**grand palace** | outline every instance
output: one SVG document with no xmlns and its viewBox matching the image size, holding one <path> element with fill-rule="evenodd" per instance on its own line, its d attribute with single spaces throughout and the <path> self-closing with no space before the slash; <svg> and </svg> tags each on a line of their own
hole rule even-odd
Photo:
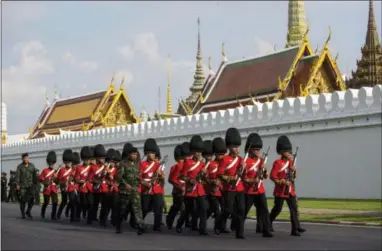
<svg viewBox="0 0 382 251">
<path fill-rule="evenodd" d="M 156 120 L 220 110 L 264 102 L 271 102 L 282 98 L 305 96 L 312 94 L 329 93 L 350 88 L 358 89 L 364 86 L 371 87 L 382 83 L 382 48 L 379 38 L 374 14 L 373 1 L 370 0 L 365 42 L 361 49 L 359 59 L 354 59 L 357 63 L 357 67 L 349 77 L 344 77 L 341 73 L 337 63 L 338 56 L 332 56 L 330 49 L 331 32 L 329 28 L 327 37 L 323 39 L 323 46 L 321 50 L 313 50 L 309 40 L 309 25 L 306 21 L 304 5 L 304 1 L 289 1 L 288 12 L 288 28 L 286 36 L 285 48 L 260 56 L 233 61 L 229 61 L 222 43 L 221 61 L 217 69 L 212 69 L 209 58 L 209 70 L 206 75 L 203 69 L 203 61 L 201 45 L 200 22 L 198 18 L 198 35 L 195 73 L 189 96 L 179 101 L 176 112 L 173 109 L 170 79 L 167 86 L 167 103 L 166 112 L 160 112 L 150 115 L 143 111 L 138 115 L 133 107 L 125 90 L 123 82 L 117 87 L 113 77 L 106 89 L 98 92 L 90 93 L 68 98 L 61 98 L 57 95 L 51 103 L 47 98 L 45 105 L 35 123 L 25 135 L 7 135 L 6 104 L 2 102 L 1 106 L 2 116 L 2 128 L 1 132 L 2 144 L 12 143 L 17 141 L 45 137 L 50 137 L 54 135 L 114 126 L 135 123 L 148 120 Z"/>
</svg>

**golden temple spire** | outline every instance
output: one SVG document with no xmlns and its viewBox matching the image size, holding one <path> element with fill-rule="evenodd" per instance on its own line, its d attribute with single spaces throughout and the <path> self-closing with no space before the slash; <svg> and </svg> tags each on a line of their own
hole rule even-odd
<svg viewBox="0 0 382 251">
<path fill-rule="evenodd" d="M 307 29 L 305 14 L 304 1 L 300 0 L 289 0 L 288 9 L 288 28 L 287 35 L 286 48 L 287 48 L 299 45 L 302 42 Z"/>
<path fill-rule="evenodd" d="M 167 113 L 169 114 L 173 114 L 172 105 L 171 85 L 171 72 L 172 68 L 171 59 L 170 55 L 168 55 L 168 77 L 167 94 Z"/>
<path fill-rule="evenodd" d="M 204 76 L 203 65 L 201 52 L 201 48 L 200 27 L 200 20 L 199 18 L 197 19 L 198 31 L 197 54 L 196 57 L 196 70 L 194 76 L 194 81 L 192 87 L 190 88 L 191 94 L 191 96 L 187 100 L 191 103 L 195 103 L 199 97 L 200 93 L 203 89 L 205 77 Z"/>
</svg>

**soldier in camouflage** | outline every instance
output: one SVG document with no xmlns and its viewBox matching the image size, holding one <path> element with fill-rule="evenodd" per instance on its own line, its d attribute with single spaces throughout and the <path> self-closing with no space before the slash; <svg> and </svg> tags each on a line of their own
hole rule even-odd
<svg viewBox="0 0 382 251">
<path fill-rule="evenodd" d="M 39 169 L 36 169 L 37 183 L 35 185 L 34 201 L 35 205 L 41 205 L 40 197 L 41 185 L 39 181 L 39 177 L 40 173 L 39 174 Z"/>
<path fill-rule="evenodd" d="M 139 186 L 139 163 L 137 162 L 138 152 L 137 148 L 132 146 L 124 148 L 122 156 L 125 156 L 120 163 L 117 174 L 117 179 L 119 182 L 119 195 L 117 203 L 119 209 L 117 212 L 116 233 L 121 233 L 122 229 L 121 227 L 124 217 L 124 215 L 129 207 L 129 205 L 132 210 L 132 214 L 135 218 L 135 222 L 137 223 L 137 232 L 140 236 L 144 231 L 144 223 L 142 214 L 141 199 L 140 194 L 138 190 Z"/>
<path fill-rule="evenodd" d="M 32 219 L 31 211 L 34 203 L 35 187 L 37 183 L 37 178 L 36 169 L 33 163 L 29 163 L 29 156 L 27 152 L 22 155 L 22 163 L 18 165 L 16 173 L 16 188 L 19 192 L 20 196 L 20 207 L 22 218 L 25 219 L 25 214 L 28 218 Z M 27 208 L 26 212 L 24 211 L 27 203 Z"/>
<path fill-rule="evenodd" d="M 16 188 L 16 172 L 11 170 L 10 173 L 10 177 L 8 183 L 9 190 L 7 200 L 7 202 L 18 202 L 18 200 Z"/>
</svg>

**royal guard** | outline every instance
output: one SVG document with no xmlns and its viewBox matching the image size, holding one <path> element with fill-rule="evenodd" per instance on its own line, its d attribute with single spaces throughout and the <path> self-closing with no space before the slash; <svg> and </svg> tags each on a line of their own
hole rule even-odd
<svg viewBox="0 0 382 251">
<path fill-rule="evenodd" d="M 261 156 L 261 151 L 263 144 L 261 137 L 257 133 L 253 133 L 248 136 L 245 147 L 245 153 L 248 154 L 248 158 L 246 160 L 246 164 L 244 172 L 243 177 L 245 192 L 245 216 L 246 218 L 253 205 L 256 209 L 256 216 L 257 222 L 256 233 L 262 233 L 264 237 L 270 237 L 274 236 L 270 232 L 270 221 L 266 195 L 265 194 L 265 189 L 263 183 L 263 179 L 266 179 L 268 176 L 264 160 Z"/>
<path fill-rule="evenodd" d="M 191 214 L 190 212 L 197 212 L 192 215 L 192 229 L 197 229 L 197 221 L 199 217 L 199 231 L 200 235 L 208 235 L 206 226 L 207 220 L 207 208 L 205 197 L 206 194 L 203 185 L 203 180 L 205 179 L 204 164 L 202 160 L 202 154 L 204 150 L 204 146 L 202 138 L 198 135 L 194 135 L 191 139 L 190 144 L 190 151 L 193 155 L 193 159 L 188 159 L 184 161 L 181 179 L 185 181 L 185 195 L 184 199 L 185 205 L 185 209 L 183 213 L 180 217 L 177 222 L 176 229 L 178 233 L 182 233 L 182 228 L 187 218 L 187 216 Z M 194 204 L 196 207 L 196 211 L 194 211 Z"/>
<path fill-rule="evenodd" d="M 43 185 L 43 195 L 44 199 L 43 204 L 41 210 L 41 218 L 45 218 L 45 212 L 51 198 L 52 204 L 51 219 L 56 221 L 56 215 L 58 203 L 58 192 L 57 185 L 55 182 L 57 172 L 54 168 L 57 159 L 56 154 L 54 151 L 50 151 L 47 155 L 46 160 L 48 167 L 44 169 L 43 170 L 40 175 L 39 179 L 40 181 Z"/>
<path fill-rule="evenodd" d="M 57 178 L 60 188 L 61 194 L 61 201 L 56 218 L 60 219 L 63 210 L 69 201 L 69 205 L 72 217 L 76 216 L 74 210 L 75 193 L 75 187 L 73 183 L 74 179 L 74 171 L 72 167 L 73 159 L 73 152 L 69 149 L 65 149 L 63 155 L 62 159 L 65 166 L 58 171 Z M 71 217 L 71 221 L 75 220 Z"/>
<path fill-rule="evenodd" d="M 157 144 L 155 139 L 150 138 L 145 141 L 144 148 L 144 153 L 146 156 L 146 160 L 140 163 L 140 180 L 141 184 L 140 188 L 142 203 L 143 219 L 152 208 L 154 215 L 154 222 L 153 231 L 160 231 L 162 221 L 163 207 L 163 198 L 164 190 L 162 185 L 164 177 L 159 162 L 155 161 L 157 150 Z"/>
<path fill-rule="evenodd" d="M 182 150 L 184 156 L 184 160 L 191 159 L 193 158 L 193 155 L 190 151 L 190 143 L 186 141 L 181 144 Z M 190 212 L 190 215 L 187 216 L 186 219 L 185 227 L 187 228 L 191 228 L 191 214 L 194 214 L 194 212 Z"/>
<path fill-rule="evenodd" d="M 214 225 L 214 231 L 216 234 L 220 234 L 220 228 L 221 212 L 224 207 L 224 202 L 221 191 L 221 183 L 218 177 L 218 169 L 220 162 L 227 151 L 224 140 L 221 138 L 216 138 L 212 141 L 204 141 L 205 148 L 204 157 L 207 160 L 206 165 L 206 180 L 207 180 L 205 188 L 207 193 L 207 200 L 209 205 L 209 209 L 207 215 L 209 217 L 213 214 L 215 218 Z M 215 154 L 215 158 L 213 161 L 212 159 Z"/>
<path fill-rule="evenodd" d="M 77 167 L 79 166 L 81 162 L 80 155 L 78 152 L 73 152 L 73 163 L 72 161 L 73 176 L 71 179 L 71 185 L 73 186 L 74 190 L 74 201 L 75 207 L 74 205 L 75 210 L 73 211 L 76 211 L 77 205 L 79 202 L 78 194 L 79 192 L 79 186 L 76 182 L 75 179 L 75 175 Z M 69 217 L 70 209 L 70 204 L 69 202 L 66 206 L 65 211 L 65 217 Z M 74 218 L 75 222 L 81 220 L 77 217 L 72 217 L 71 215 L 71 218 Z"/>
<path fill-rule="evenodd" d="M 172 229 L 175 218 L 179 212 L 182 214 L 184 207 L 184 202 L 185 182 L 179 179 L 181 172 L 183 168 L 184 154 L 181 145 L 177 145 L 174 150 L 174 158 L 176 163 L 171 167 L 168 178 L 168 182 L 173 186 L 172 193 L 173 203 L 166 218 L 166 224 L 168 229 Z"/>
<path fill-rule="evenodd" d="M 121 154 L 118 150 L 115 150 L 115 153 L 113 157 L 112 161 L 116 170 L 114 175 L 112 179 L 110 180 L 111 196 L 111 203 L 109 209 L 109 213 L 111 210 L 111 222 L 113 226 L 116 226 L 117 220 L 118 201 L 119 195 L 119 186 L 117 174 L 118 174 L 119 163 L 120 163 L 122 159 Z"/>
<path fill-rule="evenodd" d="M 77 220 L 80 219 L 82 213 L 82 218 L 85 219 L 90 206 L 88 195 L 91 193 L 92 185 L 87 181 L 89 172 L 91 168 L 90 159 L 92 157 L 92 153 L 90 147 L 84 145 L 80 152 L 80 156 L 82 161 L 82 165 L 78 165 L 76 169 L 75 176 L 75 180 L 78 185 L 79 192 L 78 197 L 78 201 L 76 209 L 76 216 Z"/>
<path fill-rule="evenodd" d="M 280 157 L 280 158 L 274 161 L 270 176 L 271 180 L 275 183 L 274 193 L 273 194 L 275 198 L 274 201 L 274 206 L 270 214 L 271 224 L 281 212 L 283 205 L 285 199 L 287 203 L 290 211 L 290 216 L 292 228 L 291 233 L 292 236 L 300 236 L 300 233 L 307 231 L 301 227 L 298 217 L 296 194 L 293 182 L 294 178 L 295 178 L 296 168 L 294 164 L 294 157 L 292 153 L 292 144 L 287 136 L 283 135 L 278 138 L 277 143 L 276 150 Z"/>
<path fill-rule="evenodd" d="M 226 145 L 229 151 L 229 155 L 225 155 L 219 165 L 218 174 L 222 182 L 222 188 L 225 205 L 221 220 L 220 233 L 226 233 L 230 232 L 226 227 L 226 222 L 230 214 L 232 218 L 232 222 L 235 222 L 236 239 L 244 239 L 244 218 L 245 210 L 244 187 L 242 183 L 241 176 L 245 165 L 242 158 L 239 155 L 239 148 L 241 144 L 241 137 L 239 131 L 235 128 L 230 128 L 226 131 L 225 140 Z"/>
<path fill-rule="evenodd" d="M 103 182 L 103 178 L 107 175 L 107 168 L 105 164 L 106 151 L 103 145 L 99 144 L 94 147 L 95 164 L 92 165 L 89 173 L 88 180 L 93 186 L 92 187 L 91 207 L 88 214 L 87 219 L 87 224 L 91 225 L 93 221 L 97 221 L 97 216 L 99 205 L 101 201 L 103 194 L 101 186 Z"/>
</svg>

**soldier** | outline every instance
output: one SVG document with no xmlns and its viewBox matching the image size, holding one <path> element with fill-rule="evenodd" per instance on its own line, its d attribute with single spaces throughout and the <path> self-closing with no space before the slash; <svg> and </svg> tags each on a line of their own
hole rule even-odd
<svg viewBox="0 0 382 251">
<path fill-rule="evenodd" d="M 168 229 L 172 229 L 175 218 L 180 211 L 181 215 L 184 210 L 184 199 L 185 185 L 184 181 L 179 179 L 181 172 L 183 168 L 184 156 L 181 145 L 177 145 L 174 150 L 174 158 L 176 162 L 171 168 L 168 178 L 168 182 L 173 185 L 172 195 L 173 203 L 166 218 L 166 224 Z"/>
<path fill-rule="evenodd" d="M 300 236 L 300 233 L 307 231 L 301 227 L 300 224 L 297 213 L 298 212 L 297 207 L 296 194 L 294 186 L 291 177 L 297 171 L 293 163 L 292 144 L 287 136 L 283 135 L 278 138 L 277 142 L 276 151 L 282 157 L 274 161 L 270 176 L 271 180 L 275 183 L 274 193 L 274 206 L 270 213 L 270 217 L 271 223 L 274 221 L 281 211 L 285 199 L 287 203 L 289 208 L 292 227 L 291 234 L 293 236 Z"/>
<path fill-rule="evenodd" d="M 92 224 L 92 221 L 97 221 L 97 216 L 99 205 L 101 201 L 101 198 L 103 194 L 101 191 L 101 185 L 103 177 L 108 173 L 104 171 L 106 168 L 105 163 L 106 151 L 103 145 L 99 144 L 94 147 L 94 154 L 96 161 L 96 165 L 92 165 L 91 170 L 90 169 L 88 180 L 93 184 L 92 201 L 91 207 L 87 218 L 87 224 Z"/>
<path fill-rule="evenodd" d="M 118 193 L 118 187 L 114 180 L 116 180 L 117 168 L 115 156 L 116 155 L 115 150 L 111 148 L 107 150 L 105 161 L 106 161 L 106 165 L 105 169 L 106 175 L 102 178 L 102 182 L 100 188 L 100 192 L 103 194 L 101 198 L 100 226 L 107 227 L 107 217 L 111 208 L 112 210 L 113 201 Z"/>
<path fill-rule="evenodd" d="M 224 140 L 220 138 L 217 138 L 212 141 L 204 141 L 205 148 L 204 157 L 207 161 L 206 176 L 207 180 L 205 188 L 207 193 L 207 200 L 209 205 L 209 209 L 207 213 L 208 219 L 213 213 L 215 218 L 214 225 L 214 231 L 216 234 L 220 234 L 220 227 L 221 211 L 224 206 L 224 201 L 222 197 L 221 188 L 221 183 L 218 178 L 217 173 L 220 161 L 227 151 Z M 212 160 L 214 153 L 215 155 L 215 160 Z"/>
<path fill-rule="evenodd" d="M 165 168 L 165 163 L 161 164 L 160 162 L 162 158 L 161 159 L 161 154 L 159 146 L 157 146 L 157 151 L 155 155 L 155 161 L 158 162 L 161 168 L 162 173 L 163 172 Z M 159 183 L 163 188 L 162 198 L 163 206 L 162 204 L 163 214 L 165 214 L 167 213 L 167 204 L 165 200 L 164 191 L 164 177 L 160 183 Z M 163 221 L 163 217 L 161 217 L 161 226 L 165 225 Z"/>
<path fill-rule="evenodd" d="M 70 205 L 75 205 L 73 211 L 76 211 L 77 205 L 79 202 L 78 194 L 79 190 L 79 186 L 75 181 L 75 176 L 76 170 L 78 166 L 81 162 L 80 156 L 78 152 L 73 152 L 72 172 L 71 182 L 71 186 L 74 194 L 72 196 L 74 200 L 72 203 L 73 204 L 68 203 L 66 206 L 65 211 L 65 216 L 66 218 L 69 217 L 70 209 L 71 208 Z M 74 215 L 70 217 L 74 220 L 72 221 L 79 221 L 80 219 Z"/>
<path fill-rule="evenodd" d="M 161 185 L 164 178 L 159 162 L 155 161 L 156 154 L 158 150 L 157 147 L 158 147 L 155 139 L 150 138 L 145 141 L 144 148 L 144 153 L 146 156 L 146 160 L 140 163 L 140 180 L 141 184 L 140 189 L 142 199 L 142 203 L 143 219 L 147 214 L 152 207 L 154 215 L 154 220 L 153 231 L 161 231 L 161 227 L 163 210 L 163 199 L 162 201 L 164 190 L 162 185 Z"/>
<path fill-rule="evenodd" d="M 246 164 L 243 177 L 245 193 L 245 217 L 247 217 L 248 213 L 254 204 L 256 208 L 256 214 L 257 222 L 256 233 L 262 233 L 264 237 L 270 237 L 274 236 L 270 232 L 270 221 L 268 208 L 267 203 L 267 199 L 265 195 L 265 189 L 263 183 L 263 179 L 266 179 L 268 175 L 267 174 L 266 167 L 264 161 L 261 157 L 261 151 L 263 144 L 261 137 L 257 133 L 253 133 L 248 136 L 245 147 L 245 153 L 248 153 L 248 157 L 246 160 Z"/>
<path fill-rule="evenodd" d="M 207 216 L 207 208 L 205 197 L 206 194 L 203 186 L 202 182 L 204 171 L 204 164 L 201 160 L 203 151 L 204 151 L 204 146 L 202 138 L 198 135 L 194 135 L 191 139 L 190 144 L 190 151 L 193 155 L 193 158 L 185 160 L 184 163 L 182 172 L 181 179 L 185 181 L 186 189 L 184 200 L 185 204 L 185 208 L 184 212 L 177 221 L 176 230 L 178 233 L 182 233 L 182 228 L 187 216 L 192 212 L 192 229 L 197 229 L 197 220 L 199 216 L 199 235 L 208 235 L 206 230 Z M 194 210 L 194 205 L 196 205 L 196 210 Z"/>
<path fill-rule="evenodd" d="M 89 146 L 85 146 L 81 148 L 80 155 L 82 161 L 82 165 L 77 166 L 75 176 L 75 180 L 78 185 L 79 193 L 78 197 L 79 199 L 79 203 L 77 203 L 76 212 L 76 219 L 79 220 L 82 214 L 82 219 L 86 219 L 88 209 L 90 208 L 90 200 L 89 196 L 91 193 L 92 186 L 87 180 L 89 172 L 91 168 L 90 160 L 92 157 L 92 152 Z"/>
<path fill-rule="evenodd" d="M 28 153 L 24 153 L 22 156 L 22 163 L 18 165 L 16 173 L 16 188 L 20 195 L 20 205 L 21 215 L 24 220 L 25 218 L 25 214 L 28 218 L 33 219 L 32 214 L 31 216 L 31 211 L 33 207 L 34 197 L 34 188 L 37 181 L 36 169 L 33 163 L 30 162 Z M 27 203 L 27 208 L 26 212 L 24 211 Z"/>
<path fill-rule="evenodd" d="M 181 144 L 182 150 L 183 153 L 185 157 L 184 156 L 184 161 L 186 161 L 188 159 L 192 159 L 193 157 L 192 153 L 190 151 L 190 143 L 186 141 Z M 188 215 L 184 216 L 186 217 L 185 227 L 187 228 L 190 228 L 191 226 L 191 217 L 192 211 L 190 211 Z M 196 206 L 194 204 L 194 209 L 193 209 L 194 211 Z"/>
<path fill-rule="evenodd" d="M 245 212 L 244 192 L 244 188 L 240 177 L 241 171 L 244 167 L 242 159 L 239 155 L 239 148 L 241 144 L 241 137 L 239 131 L 235 128 L 229 128 L 226 132 L 225 139 L 226 145 L 229 151 L 228 155 L 224 156 L 219 165 L 218 174 L 222 181 L 222 188 L 225 207 L 221 219 L 220 233 L 226 233 L 231 232 L 226 227 L 226 223 L 229 216 L 231 213 L 232 221 L 230 222 L 236 222 L 235 226 L 236 236 L 237 239 L 244 239 L 244 216 Z M 235 210 L 233 209 L 235 204 Z"/>
<path fill-rule="evenodd" d="M 4 202 L 6 201 L 7 197 L 7 174 L 4 172 L 2 172 L 1 175 L 1 201 Z"/>
<path fill-rule="evenodd" d="M 39 181 L 43 184 L 43 200 L 44 198 L 43 204 L 41 210 L 41 218 L 45 219 L 45 212 L 51 198 L 52 201 L 52 205 L 51 218 L 53 220 L 57 220 L 56 215 L 58 202 L 57 187 L 55 181 L 57 173 L 58 170 L 54 170 L 54 166 L 56 162 L 56 154 L 54 151 L 50 151 L 47 155 L 46 160 L 48 167 L 43 169 L 39 177 Z"/>
<path fill-rule="evenodd" d="M 72 167 L 73 159 L 73 152 L 69 149 L 64 150 L 62 159 L 64 166 L 60 168 L 57 174 L 57 180 L 59 184 L 61 193 L 61 201 L 60 205 L 58 209 L 57 218 L 60 219 L 62 213 L 67 203 L 69 202 L 70 211 L 71 217 L 71 221 L 74 221 L 75 211 L 74 213 L 75 201 L 75 190 L 76 190 L 74 182 L 74 171 Z"/>
<path fill-rule="evenodd" d="M 16 172 L 11 170 L 10 173 L 10 177 L 8 183 L 9 190 L 8 195 L 7 202 L 19 202 L 17 194 L 18 194 L 16 188 L 17 184 L 16 183 Z"/>
<path fill-rule="evenodd" d="M 122 227 L 121 227 L 123 220 L 129 206 L 133 212 L 131 215 L 135 217 L 135 221 L 137 224 L 137 234 L 140 235 L 144 232 L 144 225 L 142 209 L 141 204 L 141 196 L 138 190 L 139 190 L 140 183 L 139 179 L 140 173 L 140 165 L 137 161 L 138 152 L 137 148 L 132 146 L 130 147 L 124 147 L 123 151 L 122 156 L 124 156 L 121 162 L 117 172 L 117 179 L 119 183 L 119 195 L 117 203 L 118 207 L 116 218 L 118 219 L 116 223 L 116 233 L 122 233 Z"/>
<path fill-rule="evenodd" d="M 36 173 L 37 177 L 36 176 L 37 182 L 35 186 L 34 201 L 35 205 L 41 205 L 41 200 L 40 195 L 41 189 L 41 185 L 39 181 L 39 178 L 40 174 L 39 169 L 36 169 Z"/>
<path fill-rule="evenodd" d="M 123 149 L 121 158 L 124 159 L 125 159 L 129 156 L 124 156 L 124 153 L 126 153 L 130 150 L 128 149 L 134 146 L 130 143 L 125 143 Z M 127 221 L 128 216 L 132 211 L 132 209 L 128 207 L 126 210 L 128 210 L 123 214 L 124 216 L 124 220 Z M 133 228 L 135 227 L 134 219 L 135 217 L 131 215 L 130 219 L 130 223 Z M 138 156 L 136 161 L 139 163 L 140 163 L 140 155 L 138 151 Z"/>
<path fill-rule="evenodd" d="M 119 184 L 117 178 L 117 174 L 119 166 L 119 164 L 121 161 L 121 153 L 117 150 L 116 150 L 113 158 L 113 162 L 115 163 L 116 172 L 111 183 L 112 183 L 112 189 L 111 191 L 112 195 L 112 199 L 109 211 L 111 211 L 111 222 L 114 227 L 116 226 L 117 218 L 117 211 L 118 209 L 117 204 L 119 193 Z"/>
</svg>

